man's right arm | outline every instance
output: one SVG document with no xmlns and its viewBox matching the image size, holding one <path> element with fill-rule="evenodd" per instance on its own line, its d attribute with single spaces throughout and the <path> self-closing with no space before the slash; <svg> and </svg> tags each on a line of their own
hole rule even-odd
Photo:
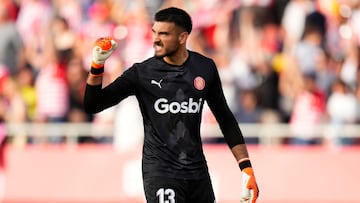
<svg viewBox="0 0 360 203">
<path fill-rule="evenodd" d="M 102 111 L 106 106 L 100 103 L 103 101 L 101 92 L 102 88 L 102 83 L 104 70 L 104 66 L 105 62 L 110 56 L 117 47 L 117 43 L 113 39 L 109 38 L 99 38 L 95 43 L 92 52 L 92 59 L 91 68 L 88 76 L 87 81 L 84 98 L 84 108 L 87 113 L 96 113 Z"/>
<path fill-rule="evenodd" d="M 103 76 L 102 75 L 98 76 L 93 75 L 89 73 L 87 80 L 87 85 L 95 86 L 100 85 L 102 85 Z"/>
<path fill-rule="evenodd" d="M 88 78 L 88 81 L 85 88 L 85 92 L 83 102 L 84 109 L 86 113 L 92 114 L 97 113 L 103 110 L 104 108 L 102 104 L 100 103 L 103 101 L 101 90 L 102 88 L 101 81 L 100 84 L 96 85 L 95 81 L 91 81 L 92 79 L 90 75 Z M 102 98 L 102 99 L 98 99 L 101 98 Z"/>
<path fill-rule="evenodd" d="M 88 113 L 96 113 L 102 110 L 96 101 L 99 98 L 101 98 L 101 92 L 103 75 L 97 76 L 94 75 L 90 73 L 89 72 L 86 85 L 85 90 L 83 105 L 84 105 L 84 110 Z"/>
</svg>

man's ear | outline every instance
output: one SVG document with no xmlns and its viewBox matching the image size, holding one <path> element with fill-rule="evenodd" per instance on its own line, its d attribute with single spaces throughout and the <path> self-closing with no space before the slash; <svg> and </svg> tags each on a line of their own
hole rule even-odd
<svg viewBox="0 0 360 203">
<path fill-rule="evenodd" d="M 179 43 L 181 44 L 185 44 L 189 35 L 189 33 L 187 32 L 182 32 L 181 34 L 180 32 L 179 39 Z"/>
</svg>

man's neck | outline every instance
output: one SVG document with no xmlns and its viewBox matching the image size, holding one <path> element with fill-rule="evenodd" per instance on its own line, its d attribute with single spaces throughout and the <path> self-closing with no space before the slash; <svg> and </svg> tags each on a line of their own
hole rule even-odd
<svg viewBox="0 0 360 203">
<path fill-rule="evenodd" d="M 184 64 L 188 58 L 189 55 L 187 50 L 183 50 L 185 51 L 179 52 L 179 54 L 176 54 L 172 56 L 166 56 L 162 59 L 167 63 L 173 65 L 179 66 Z"/>
</svg>

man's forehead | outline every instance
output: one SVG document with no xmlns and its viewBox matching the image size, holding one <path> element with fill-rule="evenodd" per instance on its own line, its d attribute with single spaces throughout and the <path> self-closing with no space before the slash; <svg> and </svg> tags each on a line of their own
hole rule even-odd
<svg viewBox="0 0 360 203">
<path fill-rule="evenodd" d="M 166 31 L 164 30 L 169 31 L 174 30 L 178 27 L 174 24 L 176 23 L 170 22 L 165 22 L 155 21 L 152 28 L 154 29 L 152 30 L 159 31 Z"/>
</svg>

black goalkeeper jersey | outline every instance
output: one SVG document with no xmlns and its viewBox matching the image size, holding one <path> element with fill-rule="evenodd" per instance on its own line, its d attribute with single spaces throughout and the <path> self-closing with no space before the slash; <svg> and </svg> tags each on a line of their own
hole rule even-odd
<svg viewBox="0 0 360 203">
<path fill-rule="evenodd" d="M 114 105 L 130 95 L 135 95 L 138 100 L 144 123 L 143 164 L 143 177 L 160 176 L 188 179 L 202 178 L 208 175 L 207 165 L 203 152 L 200 134 L 200 127 L 203 104 L 206 101 L 216 118 L 227 142 L 230 147 L 244 143 L 243 137 L 237 123 L 226 102 L 215 63 L 210 59 L 195 52 L 189 51 L 189 56 L 186 62 L 181 66 L 169 65 L 160 58 L 152 57 L 141 63 L 136 63 L 109 85 L 105 87 L 87 85 L 84 101 L 85 108 L 87 112 L 95 113 Z M 132 136 L 130 131 L 127 136 Z"/>
</svg>

